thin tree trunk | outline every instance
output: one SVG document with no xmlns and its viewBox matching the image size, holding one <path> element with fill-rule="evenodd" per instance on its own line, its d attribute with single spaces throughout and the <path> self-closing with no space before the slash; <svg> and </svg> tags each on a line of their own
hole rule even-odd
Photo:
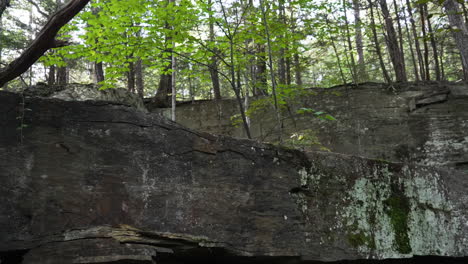
<svg viewBox="0 0 468 264">
<path fill-rule="evenodd" d="M 281 86 L 282 85 L 286 84 L 286 71 L 285 52 L 285 48 L 281 47 L 283 48 L 280 48 L 278 64 L 278 82 Z M 284 0 L 280 0 L 278 1 L 279 9 L 279 16 L 282 23 L 285 28 L 286 26 L 285 12 L 284 5 Z M 283 35 L 281 41 L 285 41 L 285 36 Z"/>
<path fill-rule="evenodd" d="M 329 37 L 330 41 L 336 57 L 337 62 L 340 75 L 344 85 L 346 85 L 347 81 L 343 71 L 340 55 L 337 48 L 333 37 Z M 326 17 L 325 21 L 328 28 L 329 29 L 331 29 L 329 20 Z"/>
<path fill-rule="evenodd" d="M 429 56 L 429 49 L 427 41 L 426 24 L 426 18 L 427 16 L 424 4 L 420 4 L 420 16 L 421 24 L 422 36 L 424 51 L 424 60 L 425 70 L 426 76 L 425 74 L 424 80 L 429 80 L 431 79 L 430 75 Z"/>
<path fill-rule="evenodd" d="M 295 81 L 296 85 L 301 86 L 303 85 L 302 80 L 302 71 L 300 63 L 300 59 L 297 49 L 294 55 L 294 63 L 295 77 Z"/>
<path fill-rule="evenodd" d="M 465 24 L 468 24 L 468 8 L 467 8 L 465 3 L 463 2 L 461 2 L 461 4 L 463 11 L 465 22 Z"/>
<path fill-rule="evenodd" d="M 257 44 L 257 51 L 255 73 L 254 95 L 258 96 L 261 95 L 268 95 L 267 82 L 267 60 L 266 56 L 265 45 L 263 44 Z"/>
<path fill-rule="evenodd" d="M 248 111 L 250 106 L 249 90 L 246 86 L 244 98 L 244 103 L 245 111 Z M 249 116 L 247 114 L 246 119 L 247 123 L 250 128 L 251 125 L 251 120 Z M 247 82 L 249 80 L 245 80 L 247 84 Z M 245 79 L 247 79 L 246 77 Z"/>
<path fill-rule="evenodd" d="M 413 19 L 413 14 L 411 4 L 409 0 L 406 0 L 406 2 L 408 13 L 410 18 L 411 28 L 413 34 L 415 46 L 419 64 L 419 68 L 421 79 L 425 79 L 426 74 L 425 71 L 424 62 L 418 36 L 417 30 L 414 18 Z"/>
<path fill-rule="evenodd" d="M 221 93 L 219 76 L 218 71 L 218 66 L 216 56 L 212 56 L 210 65 L 209 70 L 213 88 L 214 99 L 218 100 L 222 99 Z"/>
<path fill-rule="evenodd" d="M 375 21 L 373 4 L 372 0 L 368 0 L 370 8 L 371 22 L 371 28 L 373 37 L 373 41 L 375 46 L 377 55 L 379 59 L 379 61 L 384 79 L 387 83 L 391 83 L 392 82 L 390 77 L 386 69 L 384 61 L 382 55 L 380 44 L 378 40 L 377 34 Z"/>
<path fill-rule="evenodd" d="M 292 56 L 287 58 L 289 58 L 290 61 L 292 57 L 292 61 L 288 67 L 290 72 L 291 72 L 292 69 L 294 72 L 295 84 L 298 86 L 302 86 L 302 75 L 300 62 L 299 49 L 299 42 L 298 44 L 296 40 L 291 46 L 292 48 Z M 292 0 L 288 1 L 289 5 L 290 21 L 291 21 L 290 26 L 290 31 L 291 31 L 293 35 L 297 34 L 297 19 L 295 16 L 294 1 Z M 293 69 L 290 68 L 293 67 Z"/>
<path fill-rule="evenodd" d="M 96 84 L 104 81 L 104 76 L 103 63 L 101 62 L 97 62 L 95 61 L 93 65 L 94 69 L 93 76 L 93 80 Z M 91 10 L 92 14 L 97 17 L 100 11 L 100 8 L 92 7 Z M 95 43 L 98 44 L 98 40 L 96 38 Z"/>
<path fill-rule="evenodd" d="M 435 37 L 435 33 L 433 30 L 428 10 L 427 4 L 424 4 L 426 17 L 428 29 L 428 31 L 433 52 L 434 64 L 435 68 L 436 80 L 439 81 L 441 80 L 441 75 L 440 68 L 438 51 L 436 42 Z"/>
<path fill-rule="evenodd" d="M 189 92 L 190 99 L 193 104 L 195 100 L 194 90 L 192 82 L 192 78 L 190 74 L 189 74 L 188 78 Z M 191 70 L 191 65 L 189 62 L 189 70 Z"/>
<path fill-rule="evenodd" d="M 34 37 L 33 22 L 34 17 L 33 16 L 33 8 L 31 4 L 29 11 L 29 23 L 28 28 L 30 31 L 30 40 L 29 38 L 28 42 L 31 42 Z M 33 69 L 35 65 L 33 63 L 29 69 L 29 86 L 32 86 L 33 74 L 34 73 Z"/>
<path fill-rule="evenodd" d="M 215 100 L 219 100 L 223 97 L 221 96 L 220 83 L 218 69 L 218 60 L 215 54 L 214 53 L 212 57 L 211 55 L 211 61 L 209 65 L 209 70 L 212 83 L 213 87 L 213 91 Z M 215 39 L 214 26 L 213 16 L 211 12 L 212 6 L 211 8 L 212 2 L 213 1 L 209 0 L 208 0 L 209 22 L 209 41 L 213 44 L 215 43 Z M 213 52 L 217 52 L 218 50 L 217 48 L 213 48 Z"/>
<path fill-rule="evenodd" d="M 94 78 L 96 83 L 103 82 L 104 80 L 104 76 L 103 63 L 101 62 L 95 62 L 94 65 Z"/>
<path fill-rule="evenodd" d="M 405 24 L 406 35 L 407 35 L 410 51 L 413 67 L 415 78 L 416 81 L 420 81 L 419 71 L 418 66 L 416 59 L 415 53 L 413 48 L 413 40 L 411 36 L 408 24 L 406 17 L 404 20 Z"/>
<path fill-rule="evenodd" d="M 245 111 L 242 100 L 240 92 L 240 87 L 236 85 L 237 83 L 236 79 L 236 75 L 234 51 L 234 36 L 229 25 L 224 30 L 226 36 L 229 41 L 229 47 L 230 65 L 228 65 L 230 72 L 231 78 L 230 83 L 234 91 L 239 108 L 240 114 L 243 122 L 243 126 L 247 136 L 250 140 L 252 138 L 248 124 Z M 223 2 L 220 1 L 220 3 L 225 24 L 228 24 L 228 20 L 225 8 L 224 7 Z"/>
<path fill-rule="evenodd" d="M 50 67 L 49 65 L 49 70 L 47 82 L 49 86 L 54 85 L 56 83 L 56 79 L 55 77 L 56 73 L 56 69 L 55 65 L 51 65 Z"/>
<path fill-rule="evenodd" d="M 355 36 L 356 48 L 358 56 L 357 75 L 358 82 L 362 82 L 367 81 L 368 78 L 367 73 L 365 67 L 364 50 L 362 31 L 362 24 L 360 10 L 361 9 L 360 4 L 360 0 L 353 0 L 353 4 L 355 25 Z"/>
<path fill-rule="evenodd" d="M 347 15 L 347 2 L 348 1 L 344 0 L 342 2 L 344 12 L 345 24 L 346 36 L 348 48 L 348 51 L 350 56 L 351 64 L 351 69 L 350 67 L 352 79 L 354 84 L 358 83 L 357 73 L 355 60 L 353 52 L 353 48 L 352 44 L 351 37 Z"/>
<path fill-rule="evenodd" d="M 271 44 L 271 39 L 269 30 L 267 22 L 266 12 L 263 0 L 259 0 L 261 9 L 262 17 L 263 24 L 267 41 L 268 53 L 268 62 L 270 69 L 270 74 L 272 85 L 272 92 L 274 103 L 274 109 L 276 113 L 276 117 L 279 140 L 280 143 L 282 143 L 282 132 L 283 134 L 282 128 L 281 113 L 279 108 L 276 90 L 276 82 L 275 73 L 273 65 L 272 53 Z"/>
<path fill-rule="evenodd" d="M 443 5 L 448 16 L 450 25 L 454 29 L 458 29 L 452 31 L 453 36 L 460 52 L 463 68 L 464 79 L 468 81 L 468 29 L 460 12 L 460 8 L 458 4 L 455 0 L 446 0 Z"/>
<path fill-rule="evenodd" d="M 382 12 L 385 22 L 385 26 L 387 34 L 387 42 L 390 55 L 391 59 L 394 69 L 397 82 L 403 82 L 407 81 L 406 70 L 405 68 L 403 54 L 401 54 L 395 30 L 393 25 L 393 21 L 390 15 L 386 1 L 387 0 L 379 0 Z"/>
<path fill-rule="evenodd" d="M 140 98 L 144 98 L 144 86 L 143 71 L 143 67 L 141 58 L 137 60 L 135 66 L 135 70 L 136 88 L 137 92 L 140 97 Z"/>
<path fill-rule="evenodd" d="M 284 55 L 285 53 L 283 47 L 280 51 L 278 63 L 278 83 L 280 86 L 286 84 L 286 75 L 285 68 L 286 70 L 285 63 Z"/>
<path fill-rule="evenodd" d="M 445 42 L 445 38 L 442 38 L 440 42 L 440 57 L 439 55 L 440 61 L 441 79 L 442 80 L 446 80 L 445 75 L 445 67 L 444 60 L 445 62 L 444 55 L 445 55 L 444 52 L 445 52 L 444 48 Z"/>
<path fill-rule="evenodd" d="M 171 76 L 171 117 L 172 121 L 176 122 L 176 98 L 177 94 L 176 89 L 176 60 L 175 55 L 176 54 L 172 53 L 171 60 L 172 71 Z"/>
<path fill-rule="evenodd" d="M 2 65 L 3 55 L 3 43 L 4 42 L 0 41 L 0 65 Z M 0 36 L 3 36 L 3 19 L 1 15 L 0 16 Z"/>
<path fill-rule="evenodd" d="M 57 84 L 62 85 L 68 84 L 67 83 L 67 67 L 65 66 L 63 67 L 59 67 L 57 70 L 57 76 L 56 78 Z"/>
<path fill-rule="evenodd" d="M 164 67 L 163 72 L 160 76 L 159 85 L 156 96 L 155 96 L 154 100 L 155 104 L 159 107 L 169 107 L 170 103 L 169 100 L 169 96 L 171 93 L 171 89 L 172 77 L 171 73 L 167 73 L 172 69 L 172 58 L 171 60 L 172 54 L 169 58 L 165 58 L 166 62 L 166 66 Z M 171 52 L 173 50 L 171 49 L 167 49 L 167 52 Z"/>
<path fill-rule="evenodd" d="M 127 75 L 127 88 L 129 92 L 134 93 L 135 91 L 135 69 L 134 64 L 133 62 L 129 62 L 128 70 Z"/>
<path fill-rule="evenodd" d="M 167 48 L 163 51 L 165 52 L 167 57 L 164 58 L 166 64 L 160 76 L 159 86 L 156 95 L 153 100 L 154 104 L 158 107 L 170 107 L 172 99 L 171 93 L 172 95 L 172 64 L 173 48 Z M 170 43 L 172 43 L 172 36 L 168 36 L 166 33 L 165 38 L 165 42 L 167 46 Z M 170 31 L 172 28 L 167 20 L 165 23 L 165 29 Z M 167 0 L 167 4 L 176 2 L 174 0 Z"/>
<path fill-rule="evenodd" d="M 403 33 L 400 18 L 400 13 L 396 0 L 393 0 L 394 8 L 396 16 L 397 25 L 398 29 L 398 33 L 400 48 L 401 55 L 402 57 L 403 66 L 406 70 L 406 64 L 404 52 L 404 48 Z"/>
</svg>

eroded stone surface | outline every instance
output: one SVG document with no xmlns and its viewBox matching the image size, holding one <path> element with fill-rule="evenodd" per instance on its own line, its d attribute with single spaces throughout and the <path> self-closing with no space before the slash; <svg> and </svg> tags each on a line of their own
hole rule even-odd
<svg viewBox="0 0 468 264">
<path fill-rule="evenodd" d="M 441 83 L 430 82 L 426 83 L 388 85 L 371 83 L 345 87 L 341 86 L 327 89 L 309 89 L 310 94 L 289 100 L 290 109 L 284 111 L 283 138 L 288 139 L 295 133 L 311 131 L 315 133 L 323 146 L 334 152 L 356 155 L 399 162 L 410 162 L 423 165 L 444 166 L 455 168 L 468 173 L 468 85 L 464 83 Z M 177 107 L 177 121 L 190 128 L 208 132 L 238 137 L 246 137 L 242 126 L 234 126 L 231 118 L 239 113 L 235 100 L 225 100 L 218 102 L 208 101 L 183 104 Z M 251 133 L 256 140 L 277 141 L 276 119 L 268 103 L 262 111 L 256 111 L 251 117 Z M 295 111 L 301 108 L 307 108 L 328 113 L 335 117 L 338 121 L 326 121 L 315 118 L 312 113 L 299 114 Z M 155 111 L 163 113 L 171 111 L 156 109 Z"/>
<path fill-rule="evenodd" d="M 110 88 L 100 91 L 99 86 L 92 84 L 78 84 L 56 85 L 50 86 L 43 84 L 39 84 L 27 88 L 23 93 L 27 96 L 39 96 L 53 98 L 68 101 L 104 101 L 131 106 L 143 111 L 146 111 L 146 107 L 144 106 L 143 101 L 137 94 L 131 93 L 127 90 L 122 88 Z"/>
<path fill-rule="evenodd" d="M 178 254 L 200 250 L 240 256 L 284 256 L 323 261 L 363 259 L 377 259 L 423 255 L 462 257 L 468 255 L 468 183 L 465 175 L 458 171 L 437 170 L 429 167 L 398 164 L 330 153 L 304 153 L 249 141 L 195 132 L 155 115 L 147 114 L 129 107 L 101 102 L 70 102 L 49 99 L 25 98 L 15 94 L 0 91 L 0 230 L 0 259 L 8 253 L 23 254 L 24 263 L 116 263 L 123 260 L 132 263 L 152 263 L 162 254 Z"/>
</svg>

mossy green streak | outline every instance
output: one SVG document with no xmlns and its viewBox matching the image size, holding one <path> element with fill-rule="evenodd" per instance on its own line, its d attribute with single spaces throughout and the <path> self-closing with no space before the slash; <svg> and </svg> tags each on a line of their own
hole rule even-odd
<svg viewBox="0 0 468 264">
<path fill-rule="evenodd" d="M 385 199 L 386 212 L 389 216 L 395 233 L 395 243 L 398 251 L 403 254 L 407 254 L 412 251 L 408 234 L 408 215 L 410 212 L 410 208 L 408 198 L 402 193 L 397 192 L 393 192 L 391 196 L 386 200 Z"/>
</svg>

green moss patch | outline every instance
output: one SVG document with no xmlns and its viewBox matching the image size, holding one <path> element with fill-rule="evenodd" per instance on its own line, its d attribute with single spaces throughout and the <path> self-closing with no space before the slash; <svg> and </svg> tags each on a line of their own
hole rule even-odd
<svg viewBox="0 0 468 264">
<path fill-rule="evenodd" d="M 395 233 L 395 244 L 396 248 L 399 252 L 403 254 L 409 254 L 412 250 L 408 234 L 408 216 L 410 212 L 409 200 L 403 193 L 403 192 L 394 186 L 392 186 L 392 195 L 388 199 L 384 201 L 386 214 L 388 214 Z"/>
<path fill-rule="evenodd" d="M 363 232 L 361 231 L 357 233 L 352 233 L 347 235 L 348 242 L 355 248 L 357 248 L 361 246 L 365 246 L 371 249 L 375 249 L 375 242 L 373 238 L 373 237 L 367 235 Z"/>
</svg>

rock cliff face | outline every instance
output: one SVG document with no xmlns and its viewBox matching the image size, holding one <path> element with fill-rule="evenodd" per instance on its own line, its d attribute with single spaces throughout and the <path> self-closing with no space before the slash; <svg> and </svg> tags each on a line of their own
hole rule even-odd
<svg viewBox="0 0 468 264">
<path fill-rule="evenodd" d="M 429 167 L 384 162 L 337 154 L 316 152 L 304 153 L 249 141 L 195 132 L 156 115 L 142 112 L 129 107 L 105 102 L 67 102 L 55 99 L 30 98 L 0 91 L 0 250 L 1 263 L 53 264 L 76 263 L 154 263 L 195 262 L 194 256 L 203 256 L 206 262 L 229 256 L 242 256 L 231 263 L 282 263 L 368 259 L 408 258 L 416 255 L 460 257 L 468 256 L 468 180 L 460 171 L 437 170 Z"/>
<path fill-rule="evenodd" d="M 146 111 L 143 101 L 139 96 L 122 88 L 112 88 L 100 90 L 100 87 L 94 84 L 79 84 L 55 85 L 49 86 L 40 82 L 39 84 L 26 88 L 23 93 L 26 96 L 32 96 L 54 98 L 69 101 L 84 101 L 93 100 L 106 101 L 134 107 L 142 111 Z"/>
<path fill-rule="evenodd" d="M 314 132 L 323 146 L 335 152 L 398 162 L 409 162 L 423 165 L 448 166 L 468 173 L 468 85 L 463 83 L 431 83 L 397 84 L 390 86 L 382 84 L 368 83 L 357 86 L 337 87 L 326 89 L 310 89 L 308 96 L 291 97 L 288 102 L 291 107 L 283 112 L 284 120 L 283 127 L 284 137 L 288 138 L 295 132 Z M 238 108 L 233 100 L 224 100 L 218 103 L 212 101 L 189 103 L 178 106 L 176 121 L 192 129 L 237 137 L 246 137 L 241 126 L 233 127 L 231 117 L 238 114 Z M 251 131 L 254 138 L 262 140 L 277 141 L 276 119 L 272 112 L 271 107 L 268 103 L 265 108 L 255 111 L 251 116 Z M 307 108 L 328 113 L 335 117 L 338 121 L 324 121 L 307 112 L 300 114 L 295 113 L 299 108 Z M 164 113 L 169 111 L 162 109 L 156 109 L 157 112 Z"/>
</svg>

